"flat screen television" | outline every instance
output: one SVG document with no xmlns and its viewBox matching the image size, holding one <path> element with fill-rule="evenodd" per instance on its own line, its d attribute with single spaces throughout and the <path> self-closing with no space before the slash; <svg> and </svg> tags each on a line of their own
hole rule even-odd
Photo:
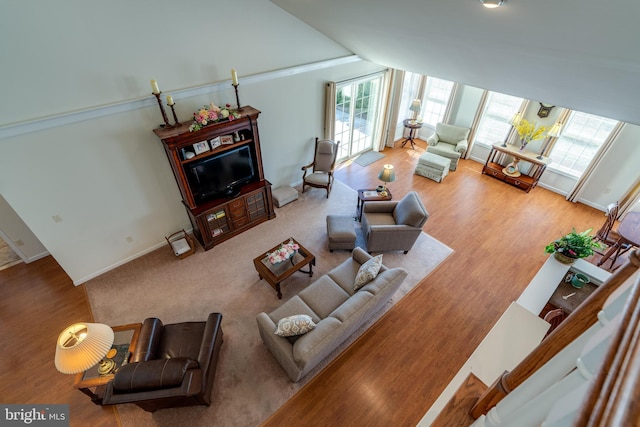
<svg viewBox="0 0 640 427">
<path fill-rule="evenodd" d="M 241 186 L 255 179 L 254 161 L 249 145 L 240 147 L 185 165 L 185 170 L 190 187 L 197 204 L 219 197 L 232 197 L 239 192 Z"/>
</svg>

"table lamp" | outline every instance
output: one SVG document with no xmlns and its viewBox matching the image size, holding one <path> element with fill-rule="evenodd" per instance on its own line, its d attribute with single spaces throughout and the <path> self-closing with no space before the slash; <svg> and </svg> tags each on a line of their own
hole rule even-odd
<svg viewBox="0 0 640 427">
<path fill-rule="evenodd" d="M 70 374 L 76 374 L 87 370 L 100 362 L 98 373 L 104 375 L 111 373 L 115 366 L 115 362 L 111 359 L 105 360 L 105 356 L 111 348 L 114 341 L 114 332 L 108 325 L 96 323 L 75 323 L 64 330 L 58 337 L 55 356 L 55 366 L 61 373 Z"/>
<path fill-rule="evenodd" d="M 512 126 L 511 127 L 502 145 L 502 147 L 506 147 L 507 145 L 508 140 L 511 133 L 512 128 L 518 126 L 518 125 L 522 119 L 523 118 L 521 113 L 517 112 L 511 119 L 508 123 Z"/>
<path fill-rule="evenodd" d="M 421 103 L 420 99 L 415 99 L 409 108 L 413 113 L 413 117 L 411 121 L 412 125 L 416 123 L 417 116 L 421 109 Z"/>
<path fill-rule="evenodd" d="M 547 133 L 547 136 L 543 145 L 540 153 L 537 157 L 537 159 L 543 159 L 543 154 L 551 140 L 551 138 L 558 137 L 561 135 L 562 129 L 563 124 L 560 122 L 556 122 L 550 129 Z"/>
<path fill-rule="evenodd" d="M 385 164 L 382 171 L 379 173 L 378 177 L 383 183 L 383 189 L 380 193 L 381 196 L 385 196 L 388 194 L 387 190 L 386 183 L 395 181 L 395 174 L 393 165 L 389 164 Z"/>
</svg>

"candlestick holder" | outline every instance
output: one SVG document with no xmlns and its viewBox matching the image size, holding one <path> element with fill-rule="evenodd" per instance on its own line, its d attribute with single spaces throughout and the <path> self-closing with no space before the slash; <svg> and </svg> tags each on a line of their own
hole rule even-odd
<svg viewBox="0 0 640 427">
<path fill-rule="evenodd" d="M 169 122 L 168 118 L 164 109 L 162 103 L 160 96 L 162 92 L 160 91 L 157 93 L 152 93 L 156 98 L 161 112 L 163 117 L 164 123 L 164 127 L 167 128 L 171 128 L 173 127 Z"/>
<path fill-rule="evenodd" d="M 175 107 L 175 103 L 169 105 L 172 111 L 172 113 L 175 123 L 174 122 L 174 127 L 177 127 L 181 125 L 181 124 L 178 120 L 176 115 L 174 105 Z"/>
<path fill-rule="evenodd" d="M 237 111 L 242 111 L 243 109 L 240 105 L 239 97 L 238 92 L 238 88 L 239 84 L 232 84 L 233 88 L 234 87 L 236 99 L 237 107 Z"/>
</svg>

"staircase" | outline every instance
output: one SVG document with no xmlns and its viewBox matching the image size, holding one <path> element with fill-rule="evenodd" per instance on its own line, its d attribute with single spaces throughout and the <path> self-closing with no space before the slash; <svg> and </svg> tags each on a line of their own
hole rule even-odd
<svg viewBox="0 0 640 427">
<path fill-rule="evenodd" d="M 488 388 L 484 383 L 471 373 L 442 410 L 431 425 L 433 427 L 464 427 L 469 426 L 476 420 L 469 415 L 469 410 L 484 393 Z"/>
</svg>

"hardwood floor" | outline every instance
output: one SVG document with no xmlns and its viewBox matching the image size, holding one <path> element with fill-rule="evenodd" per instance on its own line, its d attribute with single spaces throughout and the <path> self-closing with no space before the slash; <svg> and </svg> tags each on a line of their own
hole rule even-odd
<svg viewBox="0 0 640 427">
<path fill-rule="evenodd" d="M 415 164 L 425 145 L 418 140 L 418 149 L 398 148 L 385 150 L 386 157 L 366 168 L 353 163 L 340 168 L 335 176 L 354 189 L 378 186 L 377 174 L 385 163 L 394 164 L 397 180 L 389 185 L 396 200 L 412 189 L 418 192 L 431 215 L 423 230 L 455 250 L 450 257 L 347 350 L 263 424 L 267 426 L 415 426 L 509 304 L 516 299 L 546 259 L 543 249 L 547 243 L 571 229 L 598 228 L 604 220 L 604 213 L 584 205 L 569 203 L 561 196 L 538 187 L 527 193 L 479 173 L 483 166 L 473 161 L 461 161 L 458 170 L 449 174 L 441 184 L 413 174 Z M 75 321 L 93 319 L 83 287 L 75 287 L 53 258 L 48 257 L 27 265 L 22 264 L 0 272 L 0 338 L 6 347 L 1 357 L 5 369 L 0 382 L 0 402 L 5 403 L 70 403 L 71 426 L 114 426 L 119 424 L 113 409 L 94 406 L 85 395 L 72 388 L 73 377 L 58 373 L 54 366 L 55 340 L 62 329 Z"/>
<path fill-rule="evenodd" d="M 562 196 L 540 188 L 534 189 L 528 194 L 505 183 L 481 174 L 482 164 L 468 160 L 461 161 L 458 170 L 449 174 L 441 184 L 413 174 L 414 165 L 426 145 L 420 144 L 417 150 L 397 148 L 385 150 L 386 157 L 365 169 L 354 163 L 340 169 L 335 176 L 355 189 L 376 186 L 378 173 L 386 162 L 394 165 L 397 179 L 389 186 L 397 200 L 412 189 L 419 193 L 430 215 L 423 230 L 456 251 L 438 268 L 328 367 L 266 421 L 264 426 L 389 426 L 415 426 L 511 302 L 517 298 L 547 258 L 542 249 L 546 244 L 574 227 L 581 230 L 591 227 L 598 228 L 604 220 L 604 213 L 587 206 L 568 202 Z"/>
</svg>

